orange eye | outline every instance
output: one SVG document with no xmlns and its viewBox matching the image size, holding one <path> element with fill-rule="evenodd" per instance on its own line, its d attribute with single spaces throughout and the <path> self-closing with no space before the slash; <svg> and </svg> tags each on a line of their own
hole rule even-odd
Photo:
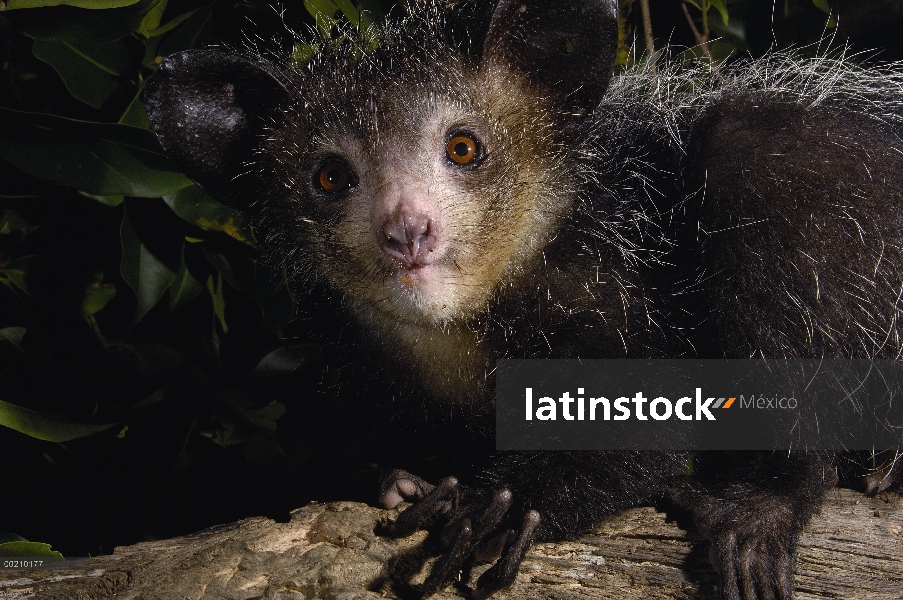
<svg viewBox="0 0 903 600">
<path fill-rule="evenodd" d="M 448 142 L 446 149 L 447 155 L 453 162 L 459 165 L 467 165 L 472 163 L 477 156 L 477 141 L 470 136 L 462 134 L 454 135 Z"/>
<path fill-rule="evenodd" d="M 327 192 L 334 193 L 342 191 L 349 187 L 352 177 L 351 172 L 347 165 L 340 161 L 335 160 L 327 163 L 322 166 L 319 172 L 317 180 L 321 188 Z"/>
</svg>

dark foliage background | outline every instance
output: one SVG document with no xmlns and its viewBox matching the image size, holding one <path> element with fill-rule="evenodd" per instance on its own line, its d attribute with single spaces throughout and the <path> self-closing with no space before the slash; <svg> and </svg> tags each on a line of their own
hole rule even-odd
<svg viewBox="0 0 903 600">
<path fill-rule="evenodd" d="M 0 545 L 24 539 L 48 543 L 70 557 L 110 553 L 114 546 L 188 533 L 216 524 L 259 514 L 285 520 L 289 510 L 312 500 L 375 500 L 380 477 L 397 465 L 433 478 L 460 470 L 463 458 L 444 449 L 454 445 L 425 429 L 382 417 L 379 403 L 348 398 L 333 390 L 334 375 L 303 335 L 304 290 L 286 290 L 281 276 L 260 259 L 259 244 L 240 214 L 212 201 L 168 163 L 148 127 L 141 98 L 141 88 L 163 56 L 175 51 L 218 44 L 239 45 L 246 37 L 259 37 L 289 52 L 295 42 L 285 29 L 318 25 L 320 35 L 331 35 L 331 18 L 347 18 L 366 26 L 401 8 L 388 1 L 311 0 L 276 6 L 265 0 L 0 0 L 0 426 L 0 532 Z M 649 0 L 656 51 L 703 56 L 702 42 L 715 60 L 831 38 L 836 46 L 849 41 L 857 48 L 884 48 L 869 61 L 903 58 L 902 1 L 750 0 Z M 621 0 L 623 15 L 621 64 L 631 63 L 644 46 L 640 0 Z M 34 553 L 47 552 L 48 546 L 33 544 Z M 826 41 L 802 51 L 825 50 Z"/>
</svg>

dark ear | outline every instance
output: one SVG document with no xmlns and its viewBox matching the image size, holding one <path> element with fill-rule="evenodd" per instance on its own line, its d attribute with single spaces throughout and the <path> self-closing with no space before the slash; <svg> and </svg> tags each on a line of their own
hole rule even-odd
<svg viewBox="0 0 903 600">
<path fill-rule="evenodd" d="M 160 65 L 157 72 L 148 82 L 145 89 L 147 112 L 152 128 L 168 155 L 186 175 L 217 199 L 227 203 L 234 203 L 242 188 L 239 175 L 247 169 L 242 164 L 251 158 L 257 136 L 267 124 L 280 117 L 290 96 L 285 88 L 267 68 L 240 57 L 209 50 L 190 50 L 168 56 Z"/>
<path fill-rule="evenodd" d="M 562 104 L 563 109 L 575 109 L 578 113 L 591 111 L 602 97 L 611 79 L 617 47 L 618 27 L 617 0 L 578 0 L 565 2 L 544 0 L 500 0 L 491 20 L 483 48 L 483 61 L 508 67 L 519 72 L 544 90 L 552 93 Z"/>
</svg>

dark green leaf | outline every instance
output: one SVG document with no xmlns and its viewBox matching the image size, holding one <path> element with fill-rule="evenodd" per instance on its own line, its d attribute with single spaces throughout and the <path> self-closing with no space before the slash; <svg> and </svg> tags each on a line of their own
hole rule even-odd
<svg viewBox="0 0 903 600">
<path fill-rule="evenodd" d="M 179 173 L 151 170 L 147 168 L 146 156 L 141 156 L 141 151 L 123 152 L 123 147 L 103 140 L 83 143 L 41 144 L 23 144 L 8 142 L 0 146 L 0 157 L 29 174 L 59 184 L 69 185 L 92 195 L 105 196 L 128 195 L 143 197 L 155 197 L 182 187 L 187 183 Z"/>
<path fill-rule="evenodd" d="M 249 409 L 237 406 L 233 406 L 247 423 L 252 425 L 256 428 L 262 429 L 268 431 L 275 431 L 277 427 L 276 421 L 284 415 L 286 411 L 286 406 L 278 402 L 274 402 L 266 406 L 254 409 Z"/>
<path fill-rule="evenodd" d="M 318 357 L 320 349 L 317 344 L 301 344 L 276 349 L 263 357 L 253 370 L 253 375 L 266 377 L 290 375 L 295 373 Z"/>
<path fill-rule="evenodd" d="M 127 195 L 141 197 L 158 197 L 190 185 L 191 181 L 179 172 L 165 170 L 170 165 L 150 153 L 103 140 L 96 140 L 80 143 L 30 144 L 7 142 L 0 144 L 0 157 L 29 174 L 55 183 L 68 185 L 90 194 L 101 196 Z"/>
<path fill-rule="evenodd" d="M 164 389 L 161 389 L 154 392 L 133 405 L 132 408 L 140 408 L 157 405 L 164 401 L 166 394 Z"/>
<path fill-rule="evenodd" d="M 202 246 L 202 251 L 210 263 L 227 282 L 234 288 L 238 290 L 243 289 L 227 257 L 222 254 L 210 251 Z"/>
<path fill-rule="evenodd" d="M 22 537 L 12 533 L 8 532 L 0 532 L 0 544 L 4 544 L 10 542 L 15 542 L 20 541 L 27 542 L 28 540 Z"/>
<path fill-rule="evenodd" d="M 166 156 L 155 135 L 147 129 L 123 124 L 95 122 L 66 118 L 51 114 L 20 111 L 0 107 L 0 138 L 18 142 L 37 141 L 46 142 L 92 140 L 104 140 L 156 154 L 162 157 Z"/>
<path fill-rule="evenodd" d="M 156 67 L 159 62 L 157 59 L 159 55 L 158 49 L 162 41 L 161 37 L 157 36 L 142 40 L 145 50 L 142 60 L 142 65 L 150 67 Z"/>
<path fill-rule="evenodd" d="M 170 304 L 170 310 L 173 311 L 187 303 L 195 297 L 204 289 L 204 285 L 193 276 L 188 269 L 183 255 L 182 263 L 173 283 L 169 288 Z"/>
<path fill-rule="evenodd" d="M 148 38 L 152 38 L 160 36 L 175 28 L 193 15 L 197 11 L 191 10 L 178 16 L 166 23 L 146 32 L 145 34 Z"/>
<path fill-rule="evenodd" d="M 330 19 L 334 19 L 336 15 L 337 7 L 331 0 L 304 0 L 304 5 L 309 14 L 315 18 L 323 17 L 327 17 Z"/>
<path fill-rule="evenodd" d="M 160 27 L 161 20 L 168 4 L 168 0 L 157 0 L 157 2 L 154 6 L 145 16 L 141 22 L 138 31 L 143 37 L 150 37 L 150 31 L 154 30 Z"/>
<path fill-rule="evenodd" d="M 343 18 L 362 30 L 366 29 L 378 18 L 382 18 L 382 11 L 373 11 L 375 3 L 368 3 L 366 12 L 363 5 L 360 10 L 349 0 L 305 0 L 304 4 L 308 11 L 316 20 L 318 28 L 324 37 L 329 37 L 330 32 L 339 18 Z"/>
<path fill-rule="evenodd" d="M 0 544 L 0 556 L 9 557 L 23 557 L 34 558 L 57 559 L 48 561 L 50 562 L 63 561 L 63 554 L 52 550 L 50 544 L 22 541 L 13 541 Z"/>
<path fill-rule="evenodd" d="M 247 440 L 242 449 L 245 460 L 249 465 L 256 466 L 267 466 L 282 460 L 286 459 L 286 454 L 273 433 L 260 433 Z"/>
<path fill-rule="evenodd" d="M 0 234 L 6 234 L 29 227 L 29 223 L 19 212 L 7 209 L 3 209 L 0 213 Z"/>
<path fill-rule="evenodd" d="M 160 0 L 140 0 L 125 7 L 106 10 L 87 10 L 66 6 L 34 9 L 17 14 L 18 24 L 26 35 L 35 39 L 45 40 L 79 42 L 89 40 L 94 43 L 102 43 L 122 38 L 138 30 L 147 13 L 158 4 Z"/>
<path fill-rule="evenodd" d="M 116 424 L 88 424 L 76 423 L 34 411 L 0 400 L 0 424 L 35 438 L 42 440 L 54 442 L 65 442 L 74 439 L 88 436 L 111 428 Z"/>
<path fill-rule="evenodd" d="M 727 7 L 725 4 L 724 0 L 710 0 L 710 4 L 720 13 L 724 26 L 729 26 L 729 16 Z"/>
<path fill-rule="evenodd" d="M 683 0 L 684 3 L 689 4 L 696 8 L 697 10 L 702 11 L 702 6 L 695 0 Z"/>
<path fill-rule="evenodd" d="M 12 261 L 0 270 L 0 282 L 4 283 L 9 286 L 14 286 L 22 291 L 26 293 L 30 293 L 27 285 L 27 273 L 36 257 L 34 256 L 25 256 Z"/>
<path fill-rule="evenodd" d="M 124 196 L 120 195 L 105 196 L 89 194 L 85 192 L 78 192 L 83 196 L 89 198 L 106 205 L 112 207 L 120 205 L 124 200 Z"/>
<path fill-rule="evenodd" d="M 826 0 L 813 0 L 813 4 L 818 8 L 826 13 L 831 14 L 831 8 L 830 3 Z"/>
<path fill-rule="evenodd" d="M 362 21 L 367 26 L 372 24 L 381 22 L 385 20 L 385 12 L 383 9 L 383 5 L 377 0 L 358 0 L 358 5 Z"/>
<path fill-rule="evenodd" d="M 205 47 L 220 42 L 221 11 L 215 10 L 216 4 L 215 2 L 205 7 L 198 9 L 185 20 L 161 45 L 158 52 L 160 56 L 166 56 L 174 52 L 188 49 Z"/>
<path fill-rule="evenodd" d="M 159 302 L 165 292 L 176 279 L 176 272 L 170 268 L 153 253 L 148 248 L 139 238 L 131 221 L 129 212 L 127 209 L 121 229 L 122 251 L 121 273 L 122 277 L 135 293 L 138 299 L 134 321 L 138 322 Z"/>
<path fill-rule="evenodd" d="M 292 59 L 295 65 L 301 66 L 306 65 L 317 52 L 317 47 L 313 45 L 305 43 L 296 43 L 293 48 Z"/>
<path fill-rule="evenodd" d="M 139 0 L 6 0 L 6 10 L 47 7 L 65 5 L 87 9 L 110 9 L 133 5 Z"/>
<path fill-rule="evenodd" d="M 124 39 L 99 44 L 83 41 L 62 41 L 36 40 L 32 48 L 35 56 L 53 67 L 61 77 L 68 91 L 77 99 L 95 108 L 100 108 L 112 95 L 118 91 L 130 67 L 129 51 Z"/>
<path fill-rule="evenodd" d="M 315 18 L 319 31 L 324 38 L 328 38 L 332 29 L 337 21 L 336 17 L 339 12 L 338 8 L 332 0 L 304 0 L 305 9 Z"/>
<path fill-rule="evenodd" d="M 241 213 L 217 202 L 196 186 L 191 186 L 163 196 L 164 201 L 178 216 L 187 222 L 207 230 L 220 231 L 242 242 L 249 243 L 250 235 L 245 224 Z"/>
<path fill-rule="evenodd" d="M 213 431 L 202 431 L 201 435 L 210 439 L 222 447 L 226 447 L 243 443 L 247 438 L 238 432 L 235 420 L 233 417 L 222 414 L 218 411 L 214 411 L 212 416 L 216 426 Z"/>
<path fill-rule="evenodd" d="M 22 340 L 26 332 L 26 328 L 22 327 L 7 327 L 9 328 L 0 329 L 0 339 L 4 340 L 12 344 L 22 352 L 21 344 Z"/>
<path fill-rule="evenodd" d="M 159 197 L 190 185 L 190 180 L 176 170 L 163 154 L 153 134 L 149 131 L 126 125 L 97 123 L 62 118 L 57 116 L 0 109 L 0 153 L 0 157 L 31 175 L 60 184 L 69 185 L 89 194 L 101 196 L 125 195 L 143 197 Z"/>
<path fill-rule="evenodd" d="M 223 277 L 221 272 L 217 276 L 217 281 L 214 285 L 214 280 L 212 275 L 208 278 L 206 286 L 213 302 L 213 306 L 214 314 L 218 320 L 223 332 L 228 332 L 228 327 L 225 320 L 225 303 L 223 295 Z"/>
<path fill-rule="evenodd" d="M 141 99 L 143 91 L 143 85 L 138 91 L 119 121 L 120 124 L 145 129 L 149 129 L 150 125 L 147 117 L 145 105 Z"/>
<path fill-rule="evenodd" d="M 87 316 L 95 314 L 104 308 L 116 295 L 116 287 L 112 284 L 103 284 L 102 277 L 88 285 L 83 299 L 81 312 L 82 316 Z"/>
<path fill-rule="evenodd" d="M 361 15 L 353 3 L 349 0 L 332 0 L 334 5 L 339 9 L 347 20 L 359 27 L 369 25 L 369 23 L 363 23 L 361 20 Z"/>
</svg>

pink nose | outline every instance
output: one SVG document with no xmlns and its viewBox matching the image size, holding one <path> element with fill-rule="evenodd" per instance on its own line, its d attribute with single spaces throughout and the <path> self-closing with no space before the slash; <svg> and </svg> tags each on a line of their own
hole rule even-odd
<svg viewBox="0 0 903 600">
<path fill-rule="evenodd" d="M 427 253 L 431 251 L 435 243 L 435 234 L 434 227 L 430 218 L 424 215 L 409 216 L 402 213 L 395 217 L 391 217 L 385 221 L 378 233 L 378 240 L 380 248 L 389 256 L 399 261 L 406 267 L 412 267 L 423 263 Z"/>
</svg>

